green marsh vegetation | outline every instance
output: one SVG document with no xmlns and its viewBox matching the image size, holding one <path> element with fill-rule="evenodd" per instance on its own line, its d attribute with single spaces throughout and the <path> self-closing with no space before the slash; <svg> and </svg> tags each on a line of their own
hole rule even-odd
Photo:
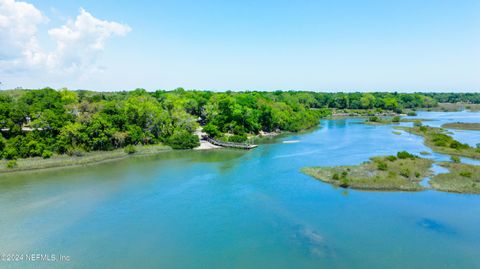
<svg viewBox="0 0 480 269">
<path fill-rule="evenodd" d="M 349 166 L 325 167 L 311 167 L 303 168 L 302 172 L 324 182 L 340 187 L 364 190 L 393 191 L 419 191 L 425 189 L 419 184 L 423 179 L 431 175 L 430 168 L 433 162 L 432 160 L 421 158 L 404 151 L 399 153 L 395 156 L 372 157 L 369 161 L 359 165 Z"/>
<path fill-rule="evenodd" d="M 467 157 L 476 159 L 480 159 L 480 147 L 471 147 L 470 145 L 459 142 L 449 135 L 448 135 L 444 129 L 440 128 L 425 126 L 419 125 L 421 126 L 407 127 L 396 127 L 407 132 L 424 137 L 424 144 L 429 147 L 436 152 L 445 154 L 450 155 Z"/>
<path fill-rule="evenodd" d="M 454 112 L 466 110 L 473 112 L 480 111 L 480 104 L 467 101 L 469 102 L 449 103 L 438 103 L 438 105 L 434 107 L 426 108 L 424 109 L 427 111 L 433 111 L 450 112 Z M 472 101 L 476 100 L 473 96 Z"/>
<path fill-rule="evenodd" d="M 432 187 L 440 191 L 460 193 L 473 193 L 480 194 L 480 166 L 473 165 L 456 162 L 441 162 L 440 165 L 448 169 L 450 171 L 447 173 L 442 173 L 434 176 L 429 182 Z"/>
<path fill-rule="evenodd" d="M 447 123 L 442 125 L 441 127 L 443 128 L 450 129 L 467 130 L 471 130 L 480 131 L 480 123 L 467 123 L 457 122 L 455 123 Z"/>
<path fill-rule="evenodd" d="M 418 157 L 405 151 L 401 151 L 395 156 L 372 157 L 368 162 L 353 166 L 321 167 L 311 167 L 303 168 L 302 172 L 319 180 L 339 187 L 363 190 L 384 191 L 419 191 L 427 189 L 419 184 L 424 178 L 431 177 L 429 183 L 432 188 L 439 191 L 459 193 L 465 193 L 480 194 L 480 166 L 461 163 L 457 156 L 452 156 L 451 162 L 440 162 L 439 165 L 448 169 L 448 173 L 440 173 L 432 176 L 431 165 L 435 162 L 432 160 Z"/>
<path fill-rule="evenodd" d="M 40 156 L 38 157 L 23 158 L 8 160 L 0 160 L 0 173 L 6 173 L 44 169 L 49 169 L 65 167 L 70 167 L 90 165 L 122 159 L 132 155 L 139 156 L 154 155 L 171 151 L 171 147 L 160 144 L 154 145 L 129 145 L 123 148 L 116 149 L 109 151 L 99 151 L 81 152 L 77 155 L 55 154 L 51 157 L 46 159 Z"/>
<path fill-rule="evenodd" d="M 440 111 L 449 112 L 466 110 L 473 111 L 480 111 L 480 95 L 477 93 L 426 93 L 423 95 L 433 98 L 437 101 L 437 105 L 433 107 L 426 108 L 427 111 Z"/>
<path fill-rule="evenodd" d="M 402 122 L 413 122 L 417 124 L 422 122 L 423 121 L 431 121 L 428 119 L 416 119 L 402 118 L 399 116 L 387 117 L 371 116 L 366 119 L 366 120 L 362 122 L 363 124 L 374 125 L 383 125 L 398 124 Z"/>
</svg>

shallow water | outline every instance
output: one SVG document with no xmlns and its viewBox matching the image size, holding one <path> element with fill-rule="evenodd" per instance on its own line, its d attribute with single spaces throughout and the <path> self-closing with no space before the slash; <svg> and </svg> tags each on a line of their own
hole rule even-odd
<svg viewBox="0 0 480 269">
<path fill-rule="evenodd" d="M 391 126 L 374 126 L 358 124 L 359 119 L 321 121 L 321 127 L 311 132 L 279 138 L 274 143 L 264 144 L 251 151 L 175 151 L 151 157 L 134 158 L 90 167 L 0 177 L 0 253 L 33 253 L 70 255 L 70 262 L 0 262 L 0 268 L 323 268 L 480 268 L 480 196 L 443 193 L 434 191 L 414 192 L 366 192 L 338 189 L 299 173 L 299 169 L 305 166 L 358 164 L 375 155 L 394 154 L 402 149 L 411 152 L 432 151 L 423 145 L 421 137 L 405 133 L 394 135 Z M 449 121 L 480 120 L 480 114 L 463 112 L 453 113 L 421 112 L 417 117 L 437 119 L 427 124 L 437 126 Z M 479 132 L 469 131 L 456 138 L 463 142 L 480 143 Z M 448 156 L 433 153 L 429 158 L 448 160 Z M 281 143 L 285 141 L 299 140 L 297 143 Z"/>
</svg>

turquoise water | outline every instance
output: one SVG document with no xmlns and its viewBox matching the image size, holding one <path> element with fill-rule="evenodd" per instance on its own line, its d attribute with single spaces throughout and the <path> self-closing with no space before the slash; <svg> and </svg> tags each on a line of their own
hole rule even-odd
<svg viewBox="0 0 480 269">
<path fill-rule="evenodd" d="M 300 173 L 299 169 L 305 166 L 358 164 L 375 155 L 393 154 L 403 149 L 416 153 L 430 150 L 422 144 L 422 138 L 408 134 L 394 135 L 391 126 L 373 126 L 358 124 L 359 119 L 323 120 L 320 128 L 310 132 L 279 138 L 250 151 L 217 150 L 213 151 L 177 151 L 150 157 L 139 157 L 90 167 L 0 177 L 0 253 L 36 253 L 70 255 L 70 262 L 27 261 L 11 262 L 0 261 L 0 268 L 323 268 L 480 268 L 480 196 L 452 194 L 430 191 L 413 193 L 401 192 L 365 192 L 335 188 Z M 480 120 L 480 113 L 444 113 L 422 112 L 418 117 L 436 119 L 428 123 L 436 126 L 448 121 Z M 466 131 L 456 138 L 465 142 L 480 143 L 480 132 Z M 448 161 L 448 156 L 433 154 L 427 157 Z M 298 143 L 281 143 L 285 140 L 299 140 Z"/>
</svg>

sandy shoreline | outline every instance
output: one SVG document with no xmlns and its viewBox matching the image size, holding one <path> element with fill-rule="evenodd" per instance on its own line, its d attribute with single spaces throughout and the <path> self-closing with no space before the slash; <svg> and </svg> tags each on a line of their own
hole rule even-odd
<svg viewBox="0 0 480 269">
<path fill-rule="evenodd" d="M 199 146 L 193 149 L 196 150 L 203 150 L 216 149 L 223 148 L 223 147 L 215 145 L 205 140 L 200 140 L 200 146 Z"/>
</svg>

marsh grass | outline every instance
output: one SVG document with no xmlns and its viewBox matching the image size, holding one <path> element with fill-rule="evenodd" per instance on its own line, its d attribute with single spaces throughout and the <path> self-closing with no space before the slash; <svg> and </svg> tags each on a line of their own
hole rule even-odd
<svg viewBox="0 0 480 269">
<path fill-rule="evenodd" d="M 400 159 L 394 156 L 384 156 L 382 157 L 373 157 L 370 160 L 359 165 L 351 166 L 323 167 L 308 167 L 301 170 L 304 173 L 324 182 L 337 186 L 348 188 L 364 190 L 395 191 L 419 191 L 424 189 L 419 183 L 426 177 L 430 176 L 431 172 L 430 168 L 433 162 L 432 160 L 417 157 L 411 158 Z"/>
<path fill-rule="evenodd" d="M 418 127 L 395 127 L 397 128 L 416 135 L 423 136 L 424 138 L 424 144 L 429 147 L 434 151 L 439 153 L 457 156 L 467 157 L 476 159 L 480 159 L 480 149 L 472 147 L 470 145 L 461 143 L 450 136 L 447 133 L 444 129 L 440 128 L 424 126 Z"/>
<path fill-rule="evenodd" d="M 455 123 L 447 123 L 442 125 L 441 127 L 444 128 L 450 129 L 467 130 L 473 130 L 480 131 L 480 123 L 467 123 L 457 122 Z"/>
<path fill-rule="evenodd" d="M 433 121 L 430 119 L 424 119 L 418 118 L 420 119 L 414 118 L 415 119 L 406 118 L 408 119 L 402 118 L 398 118 L 398 116 L 394 116 L 396 117 L 370 117 L 366 120 L 360 123 L 363 123 L 361 124 L 374 125 L 387 125 L 398 124 L 404 122 L 414 122 Z"/>
<path fill-rule="evenodd" d="M 135 146 L 128 153 L 123 149 L 119 149 L 111 151 L 100 151 L 86 152 L 79 156 L 59 155 L 55 154 L 46 159 L 41 157 L 28 158 L 16 160 L 16 165 L 12 167 L 8 160 L 0 160 L 0 173 L 8 173 L 13 172 L 35 170 L 59 168 L 65 167 L 80 166 L 94 164 L 122 159 L 131 155 L 139 156 L 140 155 L 150 155 L 171 150 L 170 147 L 161 144 L 159 145 Z"/>
<path fill-rule="evenodd" d="M 448 169 L 450 171 L 447 173 L 443 173 L 435 175 L 429 182 L 432 187 L 440 191 L 460 193 L 469 193 L 480 194 L 480 166 L 473 165 L 460 163 L 442 162 L 438 164 Z"/>
<path fill-rule="evenodd" d="M 423 110 L 430 111 L 434 111 L 453 112 L 467 110 L 474 112 L 476 111 L 480 111 L 480 104 L 457 103 L 456 103 L 438 103 L 437 107 L 422 109 Z"/>
</svg>

